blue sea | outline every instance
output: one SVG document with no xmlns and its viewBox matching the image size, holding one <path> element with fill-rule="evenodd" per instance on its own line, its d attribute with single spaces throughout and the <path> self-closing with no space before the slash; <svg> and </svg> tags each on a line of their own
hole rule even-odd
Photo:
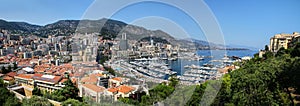
<svg viewBox="0 0 300 106">
<path fill-rule="evenodd" d="M 242 57 L 248 56 L 253 57 L 254 54 L 258 52 L 259 51 L 245 50 L 226 50 L 228 51 L 222 50 L 198 50 L 196 53 L 197 55 L 207 57 L 211 57 L 212 55 L 212 58 L 204 58 L 204 60 L 199 61 L 183 60 L 179 59 L 175 61 L 167 61 L 167 63 L 173 71 L 177 72 L 177 75 L 181 75 L 184 74 L 184 66 L 189 65 L 193 65 L 191 64 L 198 65 L 202 66 L 204 64 L 210 64 L 210 61 L 213 60 L 217 60 L 221 59 L 225 56 L 236 56 L 241 58 Z"/>
</svg>

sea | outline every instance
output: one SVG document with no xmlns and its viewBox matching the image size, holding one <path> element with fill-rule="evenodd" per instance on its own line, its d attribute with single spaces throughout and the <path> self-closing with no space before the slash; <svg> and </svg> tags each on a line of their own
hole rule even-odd
<svg viewBox="0 0 300 106">
<path fill-rule="evenodd" d="M 195 55 L 196 54 L 200 56 L 204 56 L 205 57 L 204 60 L 196 61 L 193 60 L 179 59 L 175 61 L 166 61 L 166 62 L 172 70 L 173 71 L 177 72 L 177 75 L 183 75 L 185 71 L 184 66 L 188 65 L 192 65 L 192 64 L 201 66 L 205 64 L 212 64 L 216 65 L 220 63 L 214 63 L 210 61 L 213 60 L 219 60 L 223 58 L 225 57 L 223 56 L 236 56 L 241 58 L 247 56 L 253 57 L 255 53 L 259 52 L 258 51 L 248 50 L 197 50 L 199 51 L 195 51 Z"/>
</svg>

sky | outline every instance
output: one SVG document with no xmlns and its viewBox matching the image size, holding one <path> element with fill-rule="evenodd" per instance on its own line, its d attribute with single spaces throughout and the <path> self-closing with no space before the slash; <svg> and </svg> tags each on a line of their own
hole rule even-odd
<svg viewBox="0 0 300 106">
<path fill-rule="evenodd" d="M 0 8 L 1 12 L 0 19 L 11 21 L 24 21 L 33 24 L 44 25 L 64 19 L 100 19 L 104 17 L 119 20 L 131 24 L 137 25 L 154 30 L 160 29 L 176 37 L 181 38 L 191 37 L 194 38 L 204 40 L 209 37 L 202 28 L 206 26 L 196 22 L 193 14 L 200 15 L 203 19 L 207 18 L 207 14 L 202 14 L 205 6 L 199 5 L 197 8 L 197 4 L 192 5 L 193 2 L 198 0 L 190 1 L 186 1 L 186 8 L 190 7 L 189 9 L 195 13 L 186 12 L 184 8 L 177 5 L 167 5 L 163 3 L 151 2 L 143 2 L 124 6 L 120 5 L 114 0 L 107 1 L 101 0 L 96 1 L 92 0 L 61 0 L 57 1 L 51 0 L 1 0 L 0 3 L 1 4 Z M 265 44 L 269 44 L 269 38 L 279 33 L 285 33 L 300 32 L 300 11 L 299 0 L 204 0 L 204 2 L 212 13 L 222 32 L 227 45 L 242 45 L 259 48 L 263 48 Z M 109 15 L 102 15 L 108 13 L 109 8 L 113 8 L 112 4 L 120 9 Z M 97 1 L 104 5 L 97 5 Z M 123 0 L 121 2 L 128 2 Z"/>
</svg>

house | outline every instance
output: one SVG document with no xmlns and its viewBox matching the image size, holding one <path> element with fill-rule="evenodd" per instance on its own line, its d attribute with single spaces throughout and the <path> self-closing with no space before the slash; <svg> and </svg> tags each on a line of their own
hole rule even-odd
<svg viewBox="0 0 300 106">
<path fill-rule="evenodd" d="M 92 84 L 96 85 L 98 81 L 98 76 L 95 74 L 91 74 L 85 77 L 81 78 L 80 82 L 83 84 Z"/>
<path fill-rule="evenodd" d="M 116 87 L 122 85 L 124 80 L 122 79 L 124 78 L 118 77 L 114 77 L 116 78 L 109 79 L 109 87 L 108 85 L 109 88 L 114 87 Z"/>
<path fill-rule="evenodd" d="M 100 102 L 101 96 L 103 96 L 105 92 L 106 89 L 104 87 L 95 85 L 93 84 L 82 84 L 82 86 L 81 84 L 79 88 L 80 92 L 80 97 L 86 96 L 84 97 L 89 97 L 93 100 L 97 102 Z"/>
<path fill-rule="evenodd" d="M 10 72 L 6 74 L 3 76 L 3 80 L 5 84 L 6 83 L 10 84 L 14 83 L 14 77 L 18 74 L 15 72 Z"/>
<path fill-rule="evenodd" d="M 130 95 L 134 94 L 134 93 L 137 89 L 134 87 L 125 85 L 121 85 L 121 86 L 109 88 L 107 90 L 107 95 L 111 95 L 114 99 L 116 102 L 118 99 L 119 98 L 130 97 Z"/>
</svg>

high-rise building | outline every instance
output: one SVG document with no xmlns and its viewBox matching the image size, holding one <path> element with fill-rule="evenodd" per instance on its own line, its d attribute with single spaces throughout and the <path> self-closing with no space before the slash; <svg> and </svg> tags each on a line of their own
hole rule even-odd
<svg viewBox="0 0 300 106">
<path fill-rule="evenodd" d="M 119 50 L 124 51 L 128 49 L 129 47 L 128 42 L 126 37 L 126 33 L 123 33 L 122 35 L 122 39 L 120 41 Z"/>
</svg>

